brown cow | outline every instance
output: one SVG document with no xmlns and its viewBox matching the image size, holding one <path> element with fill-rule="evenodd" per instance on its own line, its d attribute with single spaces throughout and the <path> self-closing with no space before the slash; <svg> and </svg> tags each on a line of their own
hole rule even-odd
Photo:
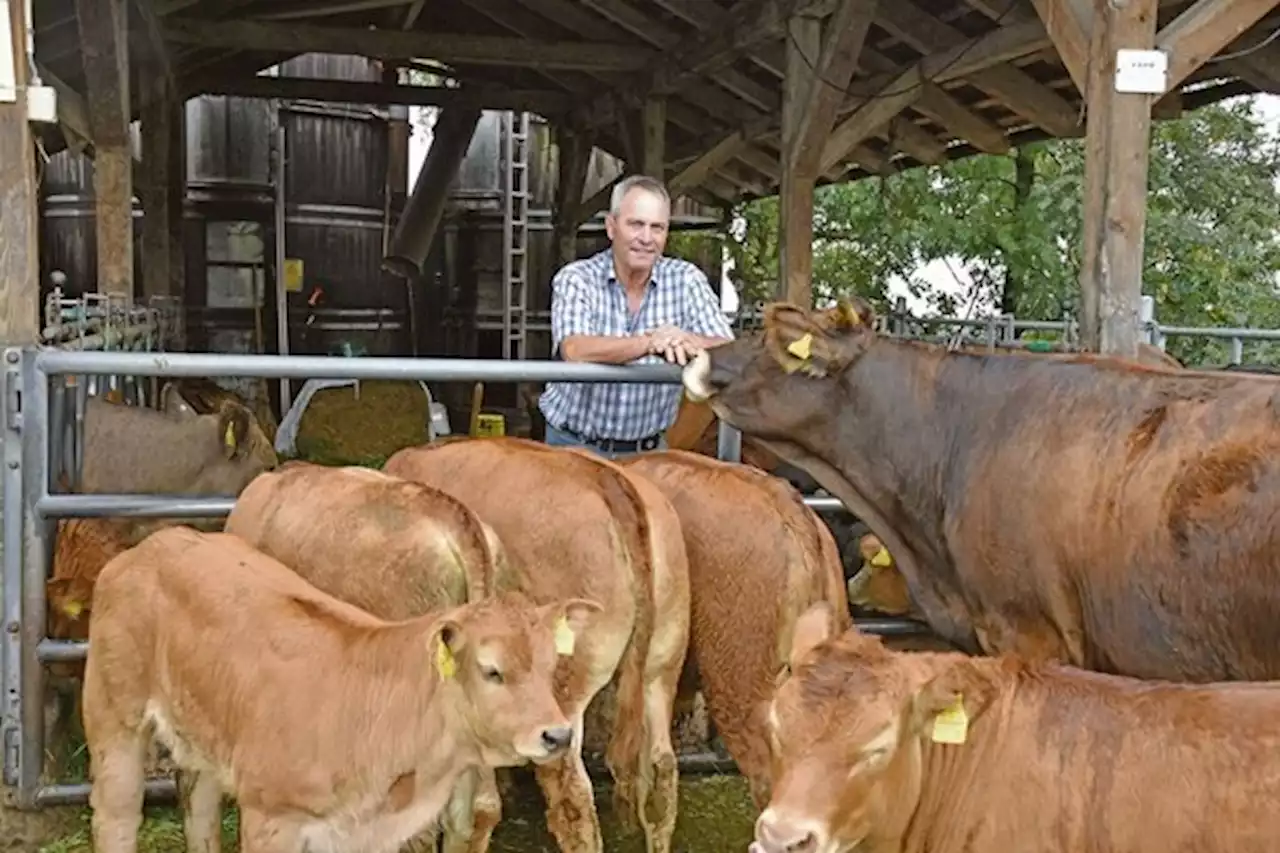
<svg viewBox="0 0 1280 853">
<path fill-rule="evenodd" d="M 290 567 L 318 589 L 384 620 L 402 620 L 480 600 L 495 593 L 506 565 L 503 548 L 495 533 L 462 502 L 439 490 L 364 467 L 330 467 L 291 461 L 278 470 L 260 475 L 242 492 L 226 521 L 225 532 L 237 535 L 268 556 Z M 501 803 L 492 771 L 467 775 L 455 792 L 445 816 L 445 850 L 466 849 L 484 850 L 500 814 Z M 421 839 L 434 849 L 434 831 Z"/>
<path fill-rule="evenodd" d="M 685 387 L 727 419 L 818 479 L 882 538 L 909 584 L 913 598 L 936 633 L 966 651 L 1011 652 L 1139 677 L 1197 681 L 1266 679 L 1280 676 L 1280 623 L 1270 616 L 1280 608 L 1280 530 L 1272 523 L 1280 490 L 1280 386 L 1273 377 L 1148 367 L 1094 355 L 1030 358 L 947 352 L 936 345 L 882 339 L 872 331 L 871 307 L 862 302 L 813 313 L 785 304 L 769 306 L 764 335 L 740 339 L 700 355 L 684 370 Z"/>
<path fill-rule="evenodd" d="M 775 676 L 786 662 L 794 620 L 814 601 L 829 601 L 849 625 L 840 559 L 830 531 L 787 482 L 745 465 L 725 462 L 684 451 L 642 453 L 617 462 L 654 482 L 678 512 L 688 554 L 691 610 L 690 655 L 687 666 L 696 670 L 712 721 L 743 775 L 747 778 L 758 807 L 763 807 L 768 797 L 769 752 L 762 711 L 773 691 Z"/>
<path fill-rule="evenodd" d="M 854 605 L 896 616 L 910 615 L 914 617 L 919 615 L 913 603 L 905 580 L 881 542 L 874 534 L 867 534 L 860 539 L 858 550 L 863 562 L 859 571 L 848 581 L 847 592 L 849 602 Z"/>
<path fill-rule="evenodd" d="M 827 853 L 831 851 L 1042 851 L 1048 853 L 1107 850 L 1155 853 L 1177 850 L 1217 853 L 1271 850 L 1280 832 L 1280 764 L 1280 685 L 1236 682 L 1198 685 L 1143 681 L 1057 665 L 1033 665 L 1015 658 L 972 658 L 956 653 L 897 653 L 855 630 L 839 637 L 821 603 L 803 616 L 795 634 L 790 676 L 779 686 L 769 715 L 775 760 L 774 796 L 757 821 L 751 853 Z"/>
<path fill-rule="evenodd" d="M 534 770 L 548 801 L 547 822 L 562 851 L 600 851 L 602 842 L 591 784 L 581 757 L 584 713 L 593 696 L 617 677 L 617 710 L 605 759 L 615 780 L 614 797 L 620 817 L 638 816 L 650 851 L 669 851 L 676 817 L 677 767 L 671 736 L 675 696 L 688 645 L 690 608 L 687 559 L 678 515 L 653 484 L 587 451 L 551 447 L 525 439 L 507 437 L 450 441 L 399 450 L 383 467 L 387 473 L 440 488 L 464 501 L 498 532 L 520 589 L 539 602 L 572 594 L 597 601 L 604 608 L 582 635 L 556 693 L 575 727 L 574 744 L 565 759 Z"/>
<path fill-rule="evenodd" d="M 94 780 L 91 797 L 94 848 L 102 853 L 133 853 L 142 816 L 144 751 L 153 733 L 188 777 L 185 825 L 188 849 L 218 850 L 222 791 L 233 794 L 240 807 L 245 852 L 351 849 L 390 852 L 435 822 L 460 775 L 474 768 L 509 766 L 552 759 L 568 748 L 573 731 L 554 697 L 558 623 L 563 619 L 576 631 L 598 606 L 573 598 L 535 608 L 517 598 L 489 599 L 399 622 L 384 621 L 315 589 L 291 570 L 228 533 L 204 534 L 187 527 L 168 527 L 111 561 L 97 581 L 85 680 L 84 714 Z"/>
</svg>

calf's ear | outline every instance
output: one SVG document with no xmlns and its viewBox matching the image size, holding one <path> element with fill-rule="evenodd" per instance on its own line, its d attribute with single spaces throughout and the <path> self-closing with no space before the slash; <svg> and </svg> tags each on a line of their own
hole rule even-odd
<svg viewBox="0 0 1280 853">
<path fill-rule="evenodd" d="M 590 623 L 593 615 L 603 611 L 603 607 L 593 600 L 578 598 L 570 598 L 558 603 L 539 608 L 542 620 L 551 624 L 555 637 L 557 653 L 564 656 L 572 656 L 577 639 Z"/>
<path fill-rule="evenodd" d="M 793 632 L 788 664 L 790 669 L 794 669 L 800 660 L 819 644 L 836 635 L 836 622 L 834 610 L 828 601 L 818 601 L 811 605 L 798 617 Z"/>
<path fill-rule="evenodd" d="M 233 458 L 241 451 L 248 436 L 251 414 L 243 407 L 235 404 L 231 404 L 221 409 L 218 415 L 218 435 L 223 447 L 223 453 L 228 459 Z"/>
<path fill-rule="evenodd" d="M 963 743 L 967 736 L 968 725 L 985 710 L 998 688 L 994 674 L 970 660 L 959 660 L 950 664 L 923 684 L 912 697 L 910 715 L 913 733 L 930 737 L 936 742 Z"/>
<path fill-rule="evenodd" d="M 808 311 L 789 303 L 776 303 L 766 306 L 764 316 L 765 343 L 770 354 L 787 373 L 799 371 L 818 378 L 838 373 L 849 365 L 866 349 L 873 334 L 872 325 L 874 318 L 871 307 L 863 300 L 843 300 L 832 308 L 820 311 Z"/>
</svg>

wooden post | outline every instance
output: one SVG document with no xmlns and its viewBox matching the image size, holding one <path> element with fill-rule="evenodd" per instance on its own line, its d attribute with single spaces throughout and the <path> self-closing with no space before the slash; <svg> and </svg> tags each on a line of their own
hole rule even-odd
<svg viewBox="0 0 1280 853">
<path fill-rule="evenodd" d="M 0 101 L 0 345 L 29 345 L 37 342 L 40 324 L 38 237 L 38 185 L 36 180 L 35 151 L 28 121 L 25 88 L 28 78 L 25 50 L 26 27 L 23 2 L 9 2 L 9 29 L 12 36 L 10 50 L 14 60 L 17 95 L 15 102 Z"/>
<path fill-rule="evenodd" d="M 128 51 L 128 0 L 75 0 L 86 82 L 88 109 L 95 147 L 94 170 L 99 291 L 126 296 L 133 294 L 133 190 Z"/>
<path fill-rule="evenodd" d="M 1115 91 L 1116 53 L 1120 48 L 1152 49 L 1156 32 L 1156 0 L 1095 0 L 1090 44 L 1086 138 L 1085 193 L 1083 212 L 1083 258 L 1080 281 L 1082 298 L 1081 323 L 1082 342 L 1087 349 L 1132 358 L 1137 356 L 1138 326 L 1143 267 L 1143 251 L 1152 95 Z"/>
<path fill-rule="evenodd" d="M 184 132 L 185 127 L 183 103 L 162 78 L 158 78 L 156 92 L 147 100 L 142 117 L 143 167 L 145 182 L 140 189 L 144 212 L 143 235 L 143 296 L 184 296 L 183 209 L 186 182 Z"/>
<path fill-rule="evenodd" d="M 593 146 L 591 136 L 585 132 L 572 130 L 558 123 L 555 127 L 558 150 L 558 183 L 553 216 L 553 224 L 556 252 L 556 269 L 576 259 L 576 235 L 583 216 L 583 194 Z"/>
<path fill-rule="evenodd" d="M 665 141 L 666 119 L 666 99 L 659 97 L 650 97 L 645 102 L 642 115 L 643 135 L 643 173 L 661 181 L 665 181 Z"/>
</svg>

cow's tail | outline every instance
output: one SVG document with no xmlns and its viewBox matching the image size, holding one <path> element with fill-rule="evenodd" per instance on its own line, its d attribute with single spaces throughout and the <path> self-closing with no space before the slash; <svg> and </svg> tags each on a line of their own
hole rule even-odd
<svg viewBox="0 0 1280 853">
<path fill-rule="evenodd" d="M 654 610 L 655 532 L 641 495 L 621 470 L 611 465 L 600 465 L 601 492 L 615 521 L 615 530 L 632 572 L 632 586 L 635 611 L 632 634 L 619 662 L 617 671 L 615 716 L 607 754 L 607 762 L 615 783 L 613 797 L 615 811 L 626 825 L 634 826 L 640 805 L 637 783 L 643 767 L 647 737 L 647 716 L 645 712 L 645 687 L 646 665 L 654 629 Z"/>
</svg>

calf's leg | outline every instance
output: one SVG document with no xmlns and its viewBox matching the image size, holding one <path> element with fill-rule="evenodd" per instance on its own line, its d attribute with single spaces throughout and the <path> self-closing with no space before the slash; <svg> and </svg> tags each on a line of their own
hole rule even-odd
<svg viewBox="0 0 1280 853">
<path fill-rule="evenodd" d="M 182 768 L 175 773 L 182 814 L 187 853 L 221 853 L 221 838 L 222 794 L 215 774 L 205 770 Z"/>
<path fill-rule="evenodd" d="M 575 708 L 569 715 L 574 729 L 572 744 L 567 752 L 558 759 L 535 767 L 535 776 L 546 798 L 548 827 L 563 853 L 597 853 L 603 850 L 602 835 L 594 802 L 593 788 L 582 758 L 584 710 Z"/>
<path fill-rule="evenodd" d="M 241 853 L 306 853 L 303 839 L 295 821 L 269 815 L 255 809 L 247 809 L 241 805 Z"/>
<path fill-rule="evenodd" d="M 673 721 L 673 709 L 680 671 L 680 665 L 661 667 L 658 673 L 648 681 L 645 697 L 644 721 L 647 755 L 639 770 L 638 789 L 639 801 L 638 806 L 639 816 L 644 829 L 647 853 L 669 853 L 677 815 L 678 785 L 678 765 L 671 737 Z"/>
<path fill-rule="evenodd" d="M 96 853 L 135 853 L 144 800 L 145 762 L 147 739 L 143 730 L 121 730 L 107 737 L 96 737 L 91 741 L 90 756 L 93 779 L 90 796 L 93 847 Z"/>
<path fill-rule="evenodd" d="M 442 853 L 483 853 L 488 849 L 492 833 L 501 816 L 501 800 L 498 792 L 495 772 L 491 769 L 473 768 L 462 776 L 455 785 L 443 816 L 443 842 Z"/>
</svg>

